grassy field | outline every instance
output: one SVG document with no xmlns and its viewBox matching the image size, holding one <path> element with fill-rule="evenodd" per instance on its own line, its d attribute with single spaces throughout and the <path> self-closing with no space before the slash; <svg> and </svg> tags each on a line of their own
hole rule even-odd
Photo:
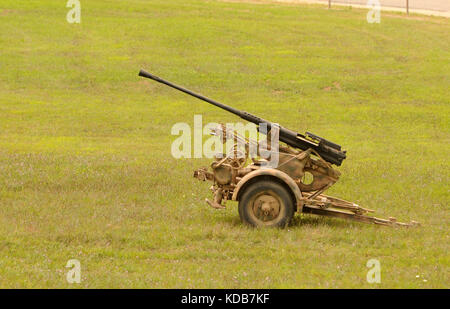
<svg viewBox="0 0 450 309">
<path fill-rule="evenodd" d="M 339 7 L 328 10 L 320 6 L 204 1 L 131 0 L 127 1 L 81 1 L 81 24 L 67 23 L 65 1 L 2 1 L 0 5 L 0 288 L 74 288 L 450 288 L 449 228 L 450 78 L 450 23 L 448 19 L 381 12 L 381 24 L 367 24 L 366 11 Z M 212 210 L 203 201 L 210 196 L 209 184 L 192 179 L 192 170 L 210 163 L 207 159 L 174 159 L 171 155 L 171 128 L 177 121 L 193 124 L 194 114 L 202 114 L 204 122 L 237 122 L 237 117 L 150 81 L 137 77 L 140 67 L 213 98 L 301 132 L 308 130 L 345 146 L 349 156 L 340 169 L 342 177 L 329 193 L 377 210 L 377 216 L 420 221 L 424 226 L 416 229 L 395 229 L 299 214 L 288 229 L 252 229 L 241 225 L 235 202 L 224 211 Z M 81 263 L 81 284 L 66 283 L 67 260 L 78 259 Z M 381 284 L 368 284 L 366 262 L 373 258 L 381 262 Z"/>
</svg>

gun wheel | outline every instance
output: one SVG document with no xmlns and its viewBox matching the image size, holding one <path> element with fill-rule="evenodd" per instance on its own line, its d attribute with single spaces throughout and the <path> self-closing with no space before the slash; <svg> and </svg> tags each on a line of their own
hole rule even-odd
<svg viewBox="0 0 450 309">
<path fill-rule="evenodd" d="M 253 226 L 262 227 L 285 227 L 290 221 L 294 214 L 294 204 L 290 193 L 284 186 L 276 182 L 268 181 L 259 181 L 249 185 L 245 190 L 242 195 L 239 202 L 239 212 L 241 220 L 245 223 Z"/>
</svg>

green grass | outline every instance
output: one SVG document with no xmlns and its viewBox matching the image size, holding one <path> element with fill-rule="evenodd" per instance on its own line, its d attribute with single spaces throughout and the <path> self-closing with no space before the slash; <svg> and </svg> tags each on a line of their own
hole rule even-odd
<svg viewBox="0 0 450 309">
<path fill-rule="evenodd" d="M 450 284 L 449 231 L 450 75 L 450 21 L 444 18 L 413 16 L 382 12 L 380 24 L 367 24 L 366 11 L 338 7 L 328 10 L 320 6 L 190 1 L 82 1 L 82 24 L 67 24 L 65 1 L 3 1 L 0 5 L 0 288 L 58 287 L 115 288 L 448 288 Z M 177 122 L 193 123 L 194 114 L 202 114 L 204 122 L 239 120 L 232 115 L 136 75 L 140 67 L 213 98 L 301 132 L 308 130 L 346 147 L 349 157 L 339 169 L 344 175 L 328 192 L 376 210 L 378 216 L 420 221 L 424 227 L 413 229 L 394 229 L 335 219 L 298 215 L 289 229 L 252 229 L 241 225 L 235 202 L 224 211 L 213 210 L 202 201 L 210 196 L 209 185 L 192 179 L 192 170 L 208 164 L 208 159 L 173 159 L 169 153 L 174 139 L 169 130 Z M 83 281 L 78 285 L 67 284 L 65 265 L 69 259 L 80 259 Z M 366 283 L 367 261 L 374 258 L 381 262 L 381 284 Z"/>
</svg>

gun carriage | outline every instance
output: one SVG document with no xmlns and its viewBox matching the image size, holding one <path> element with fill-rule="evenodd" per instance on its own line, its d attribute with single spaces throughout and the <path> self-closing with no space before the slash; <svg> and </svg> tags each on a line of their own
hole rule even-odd
<svg viewBox="0 0 450 309">
<path fill-rule="evenodd" d="M 288 224 L 296 212 L 348 219 L 387 226 L 401 226 L 408 227 L 420 224 L 414 221 L 407 223 L 398 222 L 395 218 L 383 219 L 368 215 L 374 211 L 351 202 L 324 194 L 325 191 L 338 181 L 340 173 L 333 165 L 340 166 L 346 157 L 346 151 L 339 145 L 311 133 L 301 134 L 290 130 L 251 114 L 223 104 L 162 79 L 141 69 L 139 76 L 151 79 L 197 98 L 234 114 L 256 125 L 259 132 L 267 135 L 267 141 L 258 142 L 245 136 L 222 124 L 212 130 L 212 134 L 218 136 L 224 144 L 232 140 L 232 148 L 217 155 L 209 168 L 200 168 L 194 172 L 194 177 L 202 181 L 212 181 L 213 200 L 205 200 L 213 208 L 224 209 L 227 200 L 237 201 L 240 218 L 244 223 L 254 226 L 283 227 Z M 268 164 L 274 156 L 278 157 L 275 166 Z M 258 156 L 250 157 L 250 149 L 256 149 Z M 272 135 L 277 138 L 275 149 L 271 140 Z"/>
</svg>

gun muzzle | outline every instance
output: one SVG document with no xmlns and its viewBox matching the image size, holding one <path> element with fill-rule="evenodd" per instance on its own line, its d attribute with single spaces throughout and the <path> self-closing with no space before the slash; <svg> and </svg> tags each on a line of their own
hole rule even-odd
<svg viewBox="0 0 450 309">
<path fill-rule="evenodd" d="M 161 79 L 158 77 L 146 71 L 141 69 L 142 70 L 140 70 L 138 75 L 144 77 L 152 79 L 156 81 L 160 81 Z"/>
</svg>

